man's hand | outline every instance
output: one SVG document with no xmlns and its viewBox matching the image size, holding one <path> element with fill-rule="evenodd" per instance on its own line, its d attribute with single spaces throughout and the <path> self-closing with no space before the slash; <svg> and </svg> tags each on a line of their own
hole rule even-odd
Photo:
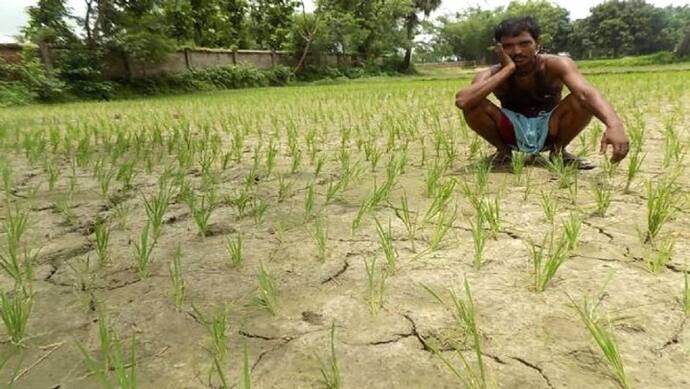
<svg viewBox="0 0 690 389">
<path fill-rule="evenodd" d="M 501 68 L 506 68 L 506 67 L 510 68 L 515 69 L 516 66 L 514 62 L 510 56 L 504 51 L 501 43 L 496 43 L 494 50 L 497 57 L 500 62 Z"/>
<path fill-rule="evenodd" d="M 613 153 L 610 159 L 612 163 L 617 163 L 624 159 L 629 150 L 629 142 L 622 125 L 621 125 L 607 127 L 607 128 L 602 138 L 600 146 L 600 153 L 605 154 L 609 145 L 611 145 L 613 149 Z"/>
</svg>

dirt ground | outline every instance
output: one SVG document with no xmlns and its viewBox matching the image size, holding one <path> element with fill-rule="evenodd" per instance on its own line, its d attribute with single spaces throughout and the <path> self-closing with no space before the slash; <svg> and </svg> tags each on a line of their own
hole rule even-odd
<svg viewBox="0 0 690 389">
<path fill-rule="evenodd" d="M 413 84 L 402 82 L 259 90 L 242 97 L 238 93 L 216 94 L 128 103 L 88 104 L 46 108 L 38 125 L 29 109 L 9 113 L 4 125 L 11 131 L 40 131 L 59 116 L 60 126 L 80 125 L 79 118 L 91 116 L 84 125 L 139 130 L 135 122 L 149 114 L 166 125 L 190 111 L 190 123 L 221 120 L 218 113 L 238 99 L 247 103 L 233 113 L 266 117 L 260 101 L 277 105 L 274 117 L 291 112 L 301 132 L 329 121 L 332 126 L 320 147 L 327 160 L 315 184 L 316 206 L 328 231 L 327 260 L 319 261 L 311 222 L 304 219 L 304 197 L 314 169 L 306 157 L 299 171 L 287 176 L 293 181 L 293 194 L 279 203 L 277 175 L 257 174 L 255 193 L 270 204 L 261 224 L 240 215 L 234 207 L 222 201 L 213 211 L 209 236 L 200 237 L 186 204 L 173 199 L 166 213 L 162 233 L 154 248 L 151 276 L 142 280 L 133 268 L 134 243 L 146 220 L 142 197 L 155 193 L 162 165 L 147 173 L 142 164 L 131 191 L 118 191 L 117 203 L 103 200 L 89 168 L 77 169 L 77 188 L 71 206 L 77 221 L 67 222 L 54 205 L 69 186 L 69 159 L 60 158 L 62 175 L 53 191 L 47 190 L 47 174 L 40 163 L 32 164 L 9 134 L 4 135 L 5 160 L 11 163 L 15 185 L 12 200 L 30 208 L 30 225 L 27 241 L 38 251 L 33 276 L 34 304 L 24 345 L 18 349 L 5 340 L 0 346 L 0 356 L 13 355 L 0 375 L 3 388 L 14 370 L 20 372 L 15 388 L 82 388 L 101 387 L 87 368 L 77 342 L 95 354 L 98 347 L 98 319 L 94 300 L 107 307 L 109 319 L 129 350 L 131 336 L 136 336 L 136 366 L 139 388 L 201 388 L 220 385 L 216 377 L 209 386 L 209 335 L 191 304 L 206 313 L 227 306 L 228 312 L 226 372 L 230 383 L 238 382 L 246 344 L 254 388 L 323 388 L 319 362 L 329 356 L 331 323 L 335 324 L 335 348 L 344 388 L 457 388 L 460 382 L 432 353 L 431 345 L 453 360 L 456 347 L 474 364 L 470 343 L 449 312 L 421 286 L 425 285 L 445 295 L 449 287 L 462 295 L 464 279 L 468 281 L 476 304 L 483 354 L 490 375 L 498 388 L 619 388 L 600 351 L 569 300 L 581 301 L 606 286 L 599 312 L 609 319 L 633 388 L 690 388 L 690 327 L 681 300 L 690 234 L 687 197 L 690 181 L 687 171 L 679 175 L 678 211 L 661 231 L 676 240 L 672 259 L 659 274 L 648 271 L 640 231 L 646 229 L 646 195 L 644 182 L 661 178 L 664 142 L 661 123 L 670 110 L 668 101 L 645 100 L 637 103 L 648 115 L 644 149 L 647 155 L 630 193 L 624 193 L 625 162 L 615 174 L 612 202 L 604 217 L 593 215 L 594 200 L 591 186 L 602 168 L 580 173 L 576 207 L 551 171 L 537 165 L 526 166 L 531 188 L 525 201 L 525 183 L 501 169 L 490 172 L 489 194 L 501 193 L 501 231 L 487 242 L 481 271 L 472 268 L 473 242 L 470 224 L 475 211 L 457 187 L 453 198 L 458 207 L 457 218 L 437 251 L 426 252 L 435 224 L 421 224 L 414 252 L 402 221 L 394 214 L 404 190 L 414 211 L 424 213 L 431 203 L 424 190 L 428 164 L 422 166 L 422 151 L 414 144 L 409 149 L 408 165 L 386 203 L 372 210 L 353 234 L 351 226 L 362 200 L 385 175 L 386 154 L 373 174 L 368 170 L 331 203 L 325 204 L 326 185 L 341 173 L 335 158 L 339 145 L 338 124 L 366 127 L 380 115 L 417 110 L 439 118 L 442 127 L 459 128 L 459 116 L 446 101 L 458 83 L 443 81 Z M 533 291 L 527 241 L 539 241 L 550 228 L 540 204 L 540 191 L 553 191 L 558 201 L 556 227 L 576 208 L 585 216 L 578 246 L 543 293 Z M 374 219 L 391 222 L 399 269 L 386 280 L 383 308 L 372 316 L 367 301 L 366 259 L 384 262 Z M 98 217 L 109 221 L 112 264 L 94 271 L 91 291 L 79 290 L 75 265 L 96 257 L 93 226 Z M 277 280 L 279 293 L 275 316 L 255 304 L 259 263 L 264 263 Z M 242 162 L 220 171 L 222 193 L 231 193 L 242 185 L 251 165 L 254 138 L 249 136 Z M 167 267 L 179 243 L 187 293 L 182 311 L 176 311 Z M 627 101 L 625 83 L 640 97 L 646 87 L 620 75 L 596 80 L 614 98 Z M 470 182 L 474 173 L 467 159 L 468 142 L 458 139 L 458 159 L 444 177 Z M 235 269 L 227 265 L 226 239 L 242 235 L 246 261 Z M 687 151 L 690 114 L 687 91 L 680 91 L 682 115 L 675 124 L 682 133 Z M 290 172 L 290 158 L 283 144 L 274 171 Z M 130 209 L 125 226 L 118 225 L 117 207 Z M 672 75 L 653 79 L 650 84 L 660 88 L 676 78 Z M 2 290 L 12 289 L 12 280 L 3 273 L 0 280 Z M 601 167 L 602 157 L 591 150 L 587 155 Z M 425 133 L 426 119 L 409 125 Z M 352 140 L 353 158 L 366 162 Z M 198 184 L 200 177 L 198 170 L 190 169 L 189 178 Z M 321 117 L 304 114 L 318 104 Z M 342 112 L 327 113 L 344 100 Z M 629 106 L 619 102 L 619 110 L 628 113 Z"/>
</svg>

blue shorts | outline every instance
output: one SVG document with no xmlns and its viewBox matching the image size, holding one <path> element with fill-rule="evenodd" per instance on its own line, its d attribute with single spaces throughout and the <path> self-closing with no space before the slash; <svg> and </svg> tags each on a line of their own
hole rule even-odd
<svg viewBox="0 0 690 389">
<path fill-rule="evenodd" d="M 553 110 L 548 112 L 541 112 L 537 117 L 526 117 L 525 115 L 503 108 L 500 109 L 512 125 L 515 137 L 515 144 L 512 146 L 523 152 L 530 154 L 536 154 L 543 150 L 547 140 L 549 132 L 549 121 Z"/>
</svg>

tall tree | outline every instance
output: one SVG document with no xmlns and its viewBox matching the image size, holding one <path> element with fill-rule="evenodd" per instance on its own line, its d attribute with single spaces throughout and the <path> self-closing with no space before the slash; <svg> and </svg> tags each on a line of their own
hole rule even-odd
<svg viewBox="0 0 690 389">
<path fill-rule="evenodd" d="M 251 6 L 251 17 L 253 34 L 260 47 L 274 51 L 280 50 L 288 42 L 293 12 L 298 4 L 295 0 L 254 0 Z"/>
<path fill-rule="evenodd" d="M 442 0 L 412 0 L 409 12 L 405 18 L 405 25 L 407 37 L 407 46 L 405 49 L 405 54 L 401 68 L 405 71 L 410 70 L 412 53 L 414 44 L 414 40 L 417 34 L 417 28 L 420 22 L 419 13 L 423 14 L 425 17 L 429 17 L 432 12 L 440 7 Z"/>
</svg>

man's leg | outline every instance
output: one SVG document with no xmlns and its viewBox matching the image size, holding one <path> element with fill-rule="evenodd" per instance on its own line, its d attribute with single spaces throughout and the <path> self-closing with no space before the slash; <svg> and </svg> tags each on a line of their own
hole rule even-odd
<svg viewBox="0 0 690 389">
<path fill-rule="evenodd" d="M 551 142 L 550 147 L 552 152 L 561 153 L 565 153 L 565 147 L 588 125 L 592 118 L 592 113 L 573 95 L 571 94 L 561 101 L 552 114 L 549 121 L 549 137 Z"/>
<path fill-rule="evenodd" d="M 497 148 L 498 155 L 511 155 L 511 149 L 501 136 L 500 130 L 503 114 L 497 106 L 487 99 L 473 107 L 464 109 L 463 114 L 466 122 L 471 129 L 488 142 Z"/>
</svg>

